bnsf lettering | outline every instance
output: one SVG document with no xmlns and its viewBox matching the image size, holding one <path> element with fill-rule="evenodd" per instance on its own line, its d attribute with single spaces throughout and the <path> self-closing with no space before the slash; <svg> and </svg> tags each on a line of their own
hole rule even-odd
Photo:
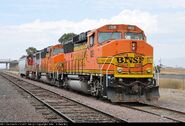
<svg viewBox="0 0 185 126">
<path fill-rule="evenodd" d="M 117 62 L 120 63 L 142 63 L 144 59 L 143 57 L 117 57 Z"/>
</svg>

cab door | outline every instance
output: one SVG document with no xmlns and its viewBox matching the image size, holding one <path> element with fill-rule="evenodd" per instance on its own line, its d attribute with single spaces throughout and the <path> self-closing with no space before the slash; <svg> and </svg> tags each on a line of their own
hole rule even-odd
<svg viewBox="0 0 185 126">
<path fill-rule="evenodd" d="M 96 58 L 96 54 L 95 53 L 97 48 L 95 44 L 95 40 L 96 36 L 95 38 L 95 33 L 93 33 L 89 35 L 88 38 L 88 42 L 87 57 L 87 61 L 88 65 L 87 66 L 88 68 L 86 69 L 91 70 L 88 72 L 92 73 L 95 73 L 95 68 Z"/>
<path fill-rule="evenodd" d="M 53 66 L 53 48 L 51 48 L 49 52 L 48 63 L 48 69 L 49 73 L 53 73 L 52 64 Z"/>
</svg>

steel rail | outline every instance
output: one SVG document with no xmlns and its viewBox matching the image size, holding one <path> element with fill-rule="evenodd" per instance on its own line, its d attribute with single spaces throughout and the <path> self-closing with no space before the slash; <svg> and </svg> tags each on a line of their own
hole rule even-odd
<svg viewBox="0 0 185 126">
<path fill-rule="evenodd" d="M 154 115 L 159 116 L 164 118 L 169 119 L 176 122 L 185 122 L 181 120 L 176 118 L 171 117 L 166 115 L 153 112 L 148 110 L 150 108 L 147 108 L 147 110 L 143 110 L 145 109 L 141 107 L 144 105 L 146 106 L 144 107 L 153 107 L 150 109 L 156 109 L 168 111 L 172 113 L 179 114 L 181 114 L 185 116 L 185 113 L 183 112 L 182 112 L 175 110 L 170 109 L 159 106 L 151 105 L 153 104 L 149 104 L 139 103 L 142 105 L 140 106 L 137 105 L 137 106 L 122 104 L 121 106 L 132 109 L 137 110 L 139 111 L 148 113 Z M 142 108 L 139 108 L 140 107 Z"/>
<path fill-rule="evenodd" d="M 104 115 L 115 120 L 120 123 L 124 123 L 127 122 L 127 121 L 117 117 L 115 117 L 105 112 L 100 110 L 84 104 L 77 101 L 64 96 L 62 96 L 58 94 L 55 92 L 48 90 L 44 88 L 43 89 L 48 91 L 49 92 L 57 95 L 73 102 L 86 107 L 87 108 L 91 109 Z M 75 121 L 66 116 L 51 106 L 47 103 L 38 98 L 34 94 L 20 86 L 16 84 L 18 86 L 22 89 L 26 91 L 28 93 L 32 95 L 32 96 L 40 101 L 48 107 L 50 108 L 57 113 L 62 116 L 70 122 L 75 123 Z M 2 73 L 12 77 L 18 79 L 16 80 L 20 80 L 28 84 L 34 85 L 35 87 L 42 88 L 42 87 L 37 86 L 29 82 L 25 81 L 22 79 L 20 79 L 16 77 L 6 73 Z M 15 81 L 14 83 L 11 79 L 10 81 L 15 84 Z"/>
<path fill-rule="evenodd" d="M 12 83 L 14 84 L 26 92 L 39 101 L 49 108 L 57 114 L 62 117 L 66 120 L 71 123 L 74 123 L 74 121 L 67 117 L 63 114 L 57 110 L 55 109 L 51 106 L 37 97 L 32 93 L 26 89 L 22 87 L 16 83 L 12 80 L 11 80 L 7 77 L 3 76 L 5 75 L 0 74 L 1 76 L 8 80 Z"/>
</svg>

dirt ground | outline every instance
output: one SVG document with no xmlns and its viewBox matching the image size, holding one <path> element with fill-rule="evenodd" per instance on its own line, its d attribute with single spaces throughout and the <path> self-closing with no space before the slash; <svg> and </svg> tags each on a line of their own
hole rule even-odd
<svg viewBox="0 0 185 126">
<path fill-rule="evenodd" d="M 163 74 L 185 74 L 185 69 L 169 68 L 162 68 L 160 73 Z"/>
<path fill-rule="evenodd" d="M 117 106 L 110 104 L 105 103 L 95 99 L 91 97 L 89 97 L 89 99 L 84 101 L 81 99 L 85 96 L 79 95 L 74 93 L 74 96 L 70 93 L 67 91 L 63 91 L 60 89 L 54 87 L 50 87 L 50 90 L 52 90 L 58 93 L 63 95 L 67 95 L 69 97 L 74 97 L 79 100 L 81 101 L 82 100 L 82 103 L 87 104 L 91 106 L 95 106 L 97 104 L 96 108 L 97 107 L 98 109 L 98 107 L 103 110 L 106 111 L 110 110 L 111 113 L 114 113 L 115 111 L 115 115 L 121 117 L 125 117 L 125 115 L 128 119 L 128 121 L 132 122 L 136 121 L 137 122 L 142 122 L 144 121 L 143 118 L 145 118 L 145 120 L 147 122 L 151 121 L 152 122 L 158 121 L 156 122 L 164 122 L 169 120 L 160 119 L 155 117 L 155 118 L 150 115 L 148 113 L 147 117 L 145 114 L 137 112 L 135 112 L 136 117 L 133 117 L 133 115 L 130 111 L 132 110 L 126 110 L 128 109 L 122 107 L 119 108 L 119 112 L 115 110 L 117 110 L 119 106 Z M 154 104 L 165 107 L 179 111 L 185 112 L 185 90 L 176 89 L 172 89 L 160 88 L 160 97 L 159 101 Z M 34 82 L 35 84 L 44 88 L 48 87 L 48 86 L 41 84 L 37 82 Z M 151 116 L 150 119 L 151 120 L 147 120 L 149 116 Z M 140 115 L 140 118 L 136 118 L 139 117 L 136 115 Z M 88 99 L 86 98 L 84 98 L 84 99 Z M 96 103 L 99 103 L 99 106 L 98 104 Z M 73 96 L 70 96 L 71 95 Z"/>
<path fill-rule="evenodd" d="M 0 76 L 0 122 L 44 122 L 48 121 L 44 119 L 42 115 L 36 112 L 34 107 L 21 95 L 20 95 L 12 85 L 11 83 L 4 79 Z"/>
<path fill-rule="evenodd" d="M 168 108 L 180 111 L 185 112 L 185 90 L 168 89 L 160 89 L 160 98 L 158 102 L 156 103 L 159 105 L 164 107 L 168 107 Z"/>
</svg>

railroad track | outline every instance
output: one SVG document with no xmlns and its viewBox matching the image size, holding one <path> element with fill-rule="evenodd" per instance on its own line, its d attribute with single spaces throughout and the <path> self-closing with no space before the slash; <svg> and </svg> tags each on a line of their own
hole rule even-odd
<svg viewBox="0 0 185 126">
<path fill-rule="evenodd" d="M 115 117 L 109 114 L 96 109 L 83 104 L 73 100 L 60 95 L 32 84 L 17 78 L 4 73 L 0 73 L 0 75 L 14 84 L 40 102 L 40 104 L 37 103 L 35 106 L 46 114 L 46 115 L 50 117 L 48 118 L 50 122 L 58 121 L 74 123 L 123 123 L 127 121 Z"/>
<path fill-rule="evenodd" d="M 167 108 L 166 108 L 159 106 L 151 104 L 137 103 L 130 103 L 126 104 L 124 104 L 120 105 L 128 108 L 133 109 L 140 111 L 145 112 L 158 116 L 169 119 L 176 122 L 185 122 L 185 113 L 180 111 L 174 110 Z"/>
</svg>

